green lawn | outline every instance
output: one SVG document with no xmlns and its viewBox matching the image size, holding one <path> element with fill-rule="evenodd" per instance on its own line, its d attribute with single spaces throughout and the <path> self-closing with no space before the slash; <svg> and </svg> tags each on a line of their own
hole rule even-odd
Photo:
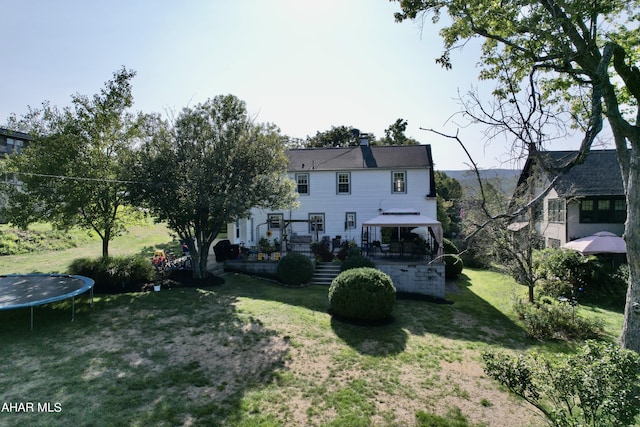
<svg viewBox="0 0 640 427">
<path fill-rule="evenodd" d="M 96 237 L 90 238 L 84 238 L 86 232 L 74 230 L 69 233 L 83 237 L 78 238 L 83 242 L 80 246 L 57 251 L 37 252 L 27 254 L 4 256 L 0 256 L 0 274 L 51 273 L 65 273 L 70 262 L 77 258 L 102 256 L 102 244 L 100 239 Z M 109 246 L 109 251 L 111 256 L 136 254 L 140 253 L 150 257 L 153 253 L 154 248 L 161 248 L 176 247 L 176 242 L 166 227 L 161 225 L 154 225 L 150 223 L 145 225 L 132 226 L 127 233 L 114 239 Z M 36 225 L 37 229 L 47 229 L 45 225 Z"/>
<path fill-rule="evenodd" d="M 541 426 L 545 423 L 529 406 L 515 399 L 483 374 L 480 353 L 487 348 L 521 352 L 533 349 L 571 351 L 572 345 L 553 343 L 543 344 L 527 339 L 509 304 L 513 296 L 526 297 L 526 290 L 499 273 L 467 270 L 457 283 L 461 293 L 448 295 L 453 304 L 437 304 L 415 300 L 399 300 L 394 310 L 394 323 L 369 328 L 340 322 L 328 315 L 327 287 L 288 288 L 242 275 L 228 274 L 224 286 L 174 289 L 159 292 L 98 296 L 92 310 L 85 297 L 76 302 L 76 320 L 71 324 L 69 301 L 36 308 L 35 331 L 29 332 L 28 310 L 0 311 L 0 344 L 4 361 L 0 384 L 0 402 L 50 402 L 59 412 L 0 413 L 0 425 L 23 426 L 89 425 L 140 426 L 417 426 L 422 414 L 461 414 L 469 426 Z M 123 237 L 123 251 L 140 252 L 172 241 L 166 230 L 153 229 Z M 607 319 L 608 332 L 612 340 L 620 333 L 621 314 L 586 307 L 584 312 Z M 30 263 L 24 260 L 21 271 L 42 270 L 41 265 L 55 265 L 61 272 L 65 264 L 49 264 L 48 257 L 59 258 L 60 253 L 46 253 Z M 92 245 L 77 253 L 84 257 L 95 249 Z"/>
</svg>

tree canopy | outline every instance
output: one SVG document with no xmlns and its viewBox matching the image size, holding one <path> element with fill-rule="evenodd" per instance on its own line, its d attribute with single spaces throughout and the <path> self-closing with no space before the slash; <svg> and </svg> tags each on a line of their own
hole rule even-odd
<svg viewBox="0 0 640 427">
<path fill-rule="evenodd" d="M 23 227 L 35 221 L 50 221 L 59 228 L 80 227 L 97 233 L 102 240 L 102 255 L 108 256 L 108 242 L 123 232 L 133 212 L 127 208 L 125 197 L 128 188 L 130 177 L 126 164 L 138 135 L 137 116 L 130 111 L 133 104 L 131 81 L 136 72 L 123 68 L 116 72 L 101 91 L 91 97 L 78 94 L 72 96 L 72 106 L 61 111 L 45 102 L 41 109 L 32 109 L 22 118 L 10 117 L 9 127 L 28 133 L 35 139 L 19 156 L 10 156 L 6 166 L 8 171 L 14 173 L 21 184 L 7 188 L 8 202 L 3 208 L 4 214 L 10 222 Z"/>
<path fill-rule="evenodd" d="M 346 126 L 332 126 L 331 129 L 323 132 L 317 131 L 315 136 L 307 137 L 306 148 L 321 148 L 330 147 L 337 148 L 353 146 L 359 146 L 359 139 L 360 131 L 354 127 Z"/>
<path fill-rule="evenodd" d="M 206 273 L 207 259 L 211 244 L 220 232 L 237 219 L 249 217 L 251 208 L 282 208 L 292 206 L 295 202 L 294 182 L 286 177 L 287 159 L 284 152 L 284 140 L 275 126 L 255 123 L 250 119 L 244 102 L 232 95 L 221 95 L 195 106 L 182 109 L 172 126 L 156 116 L 147 119 L 147 139 L 140 152 L 136 172 L 137 180 L 149 184 L 137 187 L 136 197 L 143 201 L 157 219 L 166 222 L 188 246 L 194 263 L 193 276 L 200 279 Z"/>
<path fill-rule="evenodd" d="M 408 125 L 407 121 L 399 117 L 395 122 L 390 125 L 385 131 L 385 137 L 378 141 L 376 145 L 417 145 L 420 143 L 418 141 L 405 135 L 406 129 Z"/>
<path fill-rule="evenodd" d="M 499 2 L 486 0 L 398 0 L 401 10 L 395 14 L 396 20 L 431 18 L 432 22 L 443 25 L 440 32 L 443 42 L 443 54 L 435 60 L 447 69 L 454 66 L 450 53 L 475 37 L 483 41 L 480 57 L 480 78 L 494 80 L 497 84 L 494 96 L 518 106 L 520 87 L 528 87 L 527 101 L 537 110 L 549 107 L 556 112 L 569 112 L 575 126 L 582 130 L 582 140 L 575 156 L 557 164 L 542 164 L 544 168 L 562 172 L 583 161 L 603 126 L 604 118 L 610 125 L 626 193 L 627 219 L 625 230 L 630 275 L 621 344 L 640 353 L 640 316 L 631 309 L 640 303 L 640 195 L 636 188 L 640 183 L 640 134 L 637 121 L 640 98 L 640 70 L 637 65 L 640 55 L 640 0 L 504 0 Z M 515 144 L 523 144 L 530 154 L 536 156 L 549 141 L 546 133 L 531 136 L 532 129 L 524 126 L 521 134 L 513 134 Z"/>
<path fill-rule="evenodd" d="M 461 231 L 461 210 L 462 206 L 463 190 L 460 182 L 441 171 L 436 171 L 434 175 L 435 179 L 437 202 L 437 218 L 442 224 L 444 237 L 450 238 L 458 235 Z"/>
</svg>

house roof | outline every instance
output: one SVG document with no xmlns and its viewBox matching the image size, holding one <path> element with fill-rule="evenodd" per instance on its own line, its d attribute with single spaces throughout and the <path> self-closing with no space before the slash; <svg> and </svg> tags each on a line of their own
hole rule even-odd
<svg viewBox="0 0 640 427">
<path fill-rule="evenodd" d="M 408 145 L 406 146 L 359 146 L 340 148 L 292 149 L 286 151 L 289 159 L 288 171 L 293 172 L 300 172 L 314 170 L 332 171 L 337 170 L 405 168 L 431 168 L 433 164 L 430 145 Z"/>
<path fill-rule="evenodd" d="M 13 131 L 9 129 L 2 127 L 0 127 L 0 135 L 3 136 L 11 138 L 19 139 L 29 141 L 33 141 L 34 137 L 26 133 L 21 132 L 17 131 Z"/>
<path fill-rule="evenodd" d="M 624 191 L 620 168 L 615 150 L 591 150 L 583 163 L 575 166 L 557 180 L 554 188 L 560 197 L 593 196 L 607 196 L 624 195 Z M 543 154 L 558 164 L 569 159 L 577 153 L 576 151 L 550 151 Z M 531 172 L 532 163 L 529 159 L 523 171 L 523 176 L 528 176 Z"/>
</svg>

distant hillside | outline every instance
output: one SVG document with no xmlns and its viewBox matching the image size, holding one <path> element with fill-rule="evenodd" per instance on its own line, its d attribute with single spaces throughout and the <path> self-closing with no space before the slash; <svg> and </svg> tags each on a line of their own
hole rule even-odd
<svg viewBox="0 0 640 427">
<path fill-rule="evenodd" d="M 497 187 L 507 194 L 512 194 L 514 190 L 521 172 L 520 170 L 514 169 L 487 169 L 485 170 L 479 170 L 481 179 L 485 180 Z M 448 176 L 457 180 L 461 184 L 463 188 L 476 191 L 478 184 L 475 172 L 468 170 L 447 170 L 442 172 Z"/>
</svg>

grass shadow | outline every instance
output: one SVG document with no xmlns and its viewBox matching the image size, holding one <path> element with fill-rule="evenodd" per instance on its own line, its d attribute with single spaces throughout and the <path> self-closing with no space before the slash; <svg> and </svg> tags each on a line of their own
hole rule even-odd
<svg viewBox="0 0 640 427">
<path fill-rule="evenodd" d="M 507 316 L 498 308 L 475 292 L 474 286 L 469 276 L 462 273 L 456 281 L 460 293 L 447 295 L 446 301 L 454 304 L 447 304 L 409 299 L 399 301 L 402 308 L 399 312 L 402 322 L 411 333 L 416 335 L 435 334 L 449 339 L 493 345 L 522 350 L 537 342 L 526 338 L 526 331 L 514 319 Z"/>
<path fill-rule="evenodd" d="M 408 338 L 407 332 L 403 329 L 401 324 L 393 317 L 376 323 L 366 322 L 360 322 L 342 318 L 338 316 L 332 315 L 331 320 L 331 327 L 334 333 L 345 343 L 360 354 L 372 356 L 384 356 L 395 355 L 401 353 L 405 350 Z"/>
<path fill-rule="evenodd" d="M 206 289 L 187 288 L 168 291 L 98 296 L 92 310 L 88 301 L 76 301 L 76 319 L 70 323 L 71 301 L 64 301 L 36 308 L 35 331 L 29 332 L 29 310 L 1 311 L 0 343 L 5 359 L 4 368 L 13 375 L 0 377 L 0 397 L 4 401 L 13 401 L 27 393 L 33 401 L 48 402 L 54 400 L 62 405 L 65 421 L 81 425 L 85 419 L 100 419 L 103 425 L 182 425 L 185 419 L 197 420 L 197 425 L 225 425 L 242 416 L 244 394 L 271 382 L 283 367 L 290 349 L 289 343 L 260 321 L 237 312 L 235 303 L 238 298 Z M 61 414 L 11 413 L 15 425 L 47 426 L 59 424 Z"/>
</svg>

